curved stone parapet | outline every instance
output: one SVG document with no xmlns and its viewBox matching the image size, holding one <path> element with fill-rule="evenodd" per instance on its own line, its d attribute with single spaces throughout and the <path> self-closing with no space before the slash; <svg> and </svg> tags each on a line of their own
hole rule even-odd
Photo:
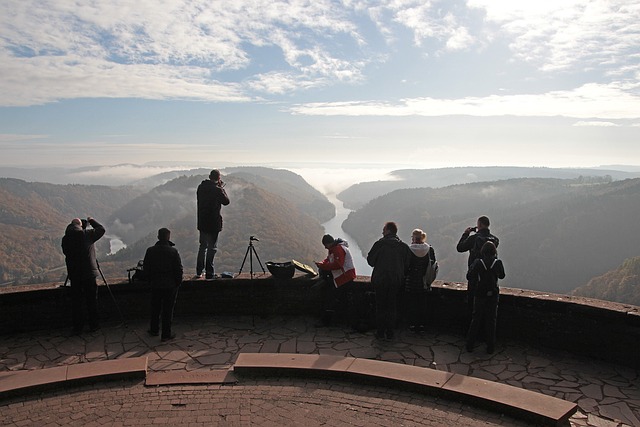
<svg viewBox="0 0 640 427">
<path fill-rule="evenodd" d="M 517 289 L 501 288 L 498 322 L 498 339 L 502 341 L 518 341 L 567 351 L 640 369 L 640 307 L 598 300 Z M 218 314 L 268 315 L 272 314 L 305 315 L 318 312 L 321 298 L 317 279 L 299 276 L 289 280 L 278 280 L 264 273 L 251 280 L 248 274 L 234 279 L 184 281 L 180 290 L 174 317 L 208 317 Z M 0 293 L 0 335 L 6 335 L 21 332 L 70 326 L 70 305 L 69 288 L 50 285 L 14 288 L 3 288 Z M 123 278 L 107 286 L 99 286 L 99 311 L 102 322 L 123 322 L 147 318 L 150 288 L 145 284 L 130 284 Z M 466 286 L 462 284 L 436 281 L 431 291 L 429 308 L 430 324 L 439 330 L 462 334 L 467 327 L 465 313 Z M 358 281 L 369 283 L 369 277 L 359 276 Z"/>
</svg>

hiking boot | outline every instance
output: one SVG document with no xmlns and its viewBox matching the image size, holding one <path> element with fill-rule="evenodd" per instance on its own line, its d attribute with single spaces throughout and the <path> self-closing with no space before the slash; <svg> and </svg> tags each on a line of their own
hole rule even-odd
<svg viewBox="0 0 640 427">
<path fill-rule="evenodd" d="M 150 329 L 146 331 L 149 336 L 156 337 L 160 334 L 159 333 L 158 331 L 154 331 Z"/>
</svg>

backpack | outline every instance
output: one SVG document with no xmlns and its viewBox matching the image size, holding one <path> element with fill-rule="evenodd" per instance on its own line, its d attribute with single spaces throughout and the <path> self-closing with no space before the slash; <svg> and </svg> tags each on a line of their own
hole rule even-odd
<svg viewBox="0 0 640 427">
<path fill-rule="evenodd" d="M 127 270 L 128 274 L 129 283 L 137 282 L 144 282 L 148 280 L 147 274 L 144 270 L 143 260 L 139 260 L 136 266 Z"/>
<path fill-rule="evenodd" d="M 429 262 L 425 273 L 423 277 L 423 287 L 426 291 L 431 289 L 431 285 L 435 280 L 437 276 L 439 268 L 437 261 L 431 258 L 432 251 L 431 250 L 427 256 L 429 257 Z"/>
<path fill-rule="evenodd" d="M 491 234 L 487 235 L 476 234 L 475 236 L 474 245 L 470 252 L 473 254 L 473 259 L 477 259 L 481 258 L 481 250 L 485 243 L 491 242 L 498 248 L 499 239 Z"/>
<path fill-rule="evenodd" d="M 481 270 L 478 275 L 478 282 L 476 290 L 476 294 L 489 297 L 499 292 L 498 279 L 497 275 L 494 270 L 494 266 L 498 260 L 496 257 L 489 266 L 486 264 L 484 259 L 480 259 L 484 271 Z"/>
</svg>

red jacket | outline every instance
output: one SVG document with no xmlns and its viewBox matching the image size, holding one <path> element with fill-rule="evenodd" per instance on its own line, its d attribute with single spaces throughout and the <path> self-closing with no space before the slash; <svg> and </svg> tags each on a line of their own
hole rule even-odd
<svg viewBox="0 0 640 427">
<path fill-rule="evenodd" d="M 318 264 L 319 268 L 326 271 L 331 271 L 336 287 L 338 287 L 356 278 L 356 273 L 352 257 L 349 251 L 347 242 L 338 239 L 334 245 L 328 249 L 328 256 L 325 260 Z"/>
</svg>

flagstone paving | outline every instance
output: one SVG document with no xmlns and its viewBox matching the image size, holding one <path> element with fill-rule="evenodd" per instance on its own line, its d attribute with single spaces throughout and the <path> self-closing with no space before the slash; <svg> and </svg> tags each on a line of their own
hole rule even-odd
<svg viewBox="0 0 640 427">
<path fill-rule="evenodd" d="M 66 336 L 67 331 L 53 330 L 4 337 L 0 344 L 0 371 L 28 370 L 119 358 L 147 356 L 149 371 L 193 371 L 231 368 L 239 353 L 288 353 L 321 354 L 375 359 L 458 373 L 528 389 L 577 403 L 580 409 L 569 421 L 575 426 L 640 426 L 640 371 L 559 351 L 533 347 L 515 342 L 499 343 L 494 354 L 488 356 L 480 346 L 473 353 L 465 352 L 463 335 L 400 331 L 394 341 L 377 341 L 371 332 L 357 334 L 341 327 L 315 328 L 316 319 L 309 317 L 270 316 L 265 318 L 246 316 L 226 316 L 207 319 L 175 319 L 176 340 L 164 343 L 146 334 L 147 322 L 131 322 L 125 326 L 109 326 L 95 332 L 73 337 Z M 399 412 L 374 412 L 367 410 L 370 398 L 350 389 L 327 406 L 321 392 L 332 389 L 331 384 L 322 381 L 292 380 L 284 391 L 287 397 L 277 404 L 266 397 L 271 392 L 276 399 L 283 390 L 266 380 L 265 396 L 256 392 L 252 386 L 244 383 L 232 386 L 168 387 L 152 391 L 133 381 L 127 387 L 111 384 L 99 385 L 67 393 L 95 394 L 98 389 L 107 390 L 119 399 L 130 393 L 141 399 L 140 408 L 154 406 L 143 402 L 161 400 L 168 411 L 155 413 L 155 423 L 170 423 L 172 417 L 187 417 L 194 425 L 205 423 L 275 425 L 284 423 L 296 424 L 304 412 L 312 425 L 319 425 L 331 418 L 331 405 L 351 405 L 353 418 L 340 420 L 361 425 L 386 425 L 391 418 L 406 414 L 405 424 L 426 424 L 425 417 L 432 417 L 434 425 L 442 425 L 444 413 L 455 408 L 458 425 L 471 425 L 481 419 L 492 425 L 509 425 L 513 422 L 474 408 L 423 396 L 408 394 L 401 399 L 418 399 L 421 403 Z M 215 401 L 225 402 L 240 389 L 248 398 L 225 406 L 224 417 L 204 421 L 183 406 L 170 404 L 198 392 L 212 393 L 215 389 Z M 9 408 L 17 414 L 13 422 L 19 426 L 22 415 L 27 424 L 47 425 L 44 419 L 49 398 L 56 402 L 67 400 L 65 392 L 55 392 L 36 401 L 25 398 L 0 403 L 4 418 Z M 132 418 L 114 416 L 107 423 L 126 425 Z M 63 404 L 60 419 L 75 419 Z M 342 424 L 334 418 L 328 425 Z M 392 398 L 383 404 L 393 407 Z M 129 408 L 131 415 L 141 410 Z"/>
</svg>

